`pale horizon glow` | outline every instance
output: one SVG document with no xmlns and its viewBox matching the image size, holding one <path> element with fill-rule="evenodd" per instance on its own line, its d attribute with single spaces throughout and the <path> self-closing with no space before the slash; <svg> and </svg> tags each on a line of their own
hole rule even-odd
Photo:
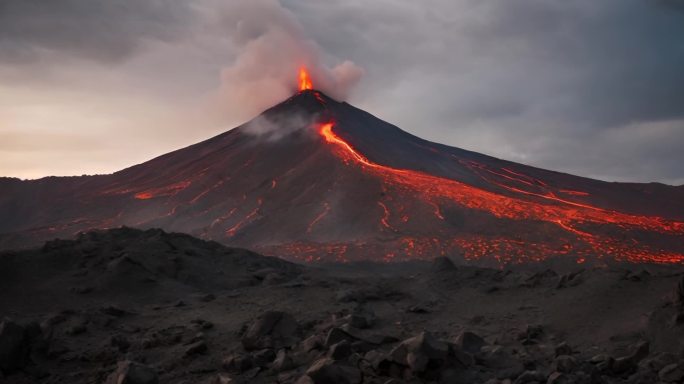
<svg viewBox="0 0 684 384">
<path fill-rule="evenodd" d="M 20 0 L 7 0 L 0 16 L 0 147 L 0 177 L 34 178 L 112 173 L 209 138 L 241 124 L 297 91 L 299 67 L 310 68 L 314 87 L 354 105 L 422 138 L 538 167 L 610 181 L 656 182 L 684 185 L 684 71 L 684 54 L 679 37 L 684 35 L 684 9 L 675 2 L 580 1 L 559 3 L 495 0 L 486 4 L 467 0 L 438 0 L 428 6 L 411 1 L 375 2 L 322 0 L 313 4 L 303 0 L 259 0 L 227 3 L 215 0 L 168 1 L 164 6 L 141 0 L 130 0 L 125 8 L 100 0 L 84 3 L 56 0 L 36 6 Z"/>
</svg>

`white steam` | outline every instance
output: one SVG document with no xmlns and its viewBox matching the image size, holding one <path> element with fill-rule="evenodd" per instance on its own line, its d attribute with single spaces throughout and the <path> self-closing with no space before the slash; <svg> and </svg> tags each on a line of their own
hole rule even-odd
<svg viewBox="0 0 684 384">
<path fill-rule="evenodd" d="M 279 116 L 277 121 L 272 120 L 263 115 L 258 116 L 243 126 L 243 132 L 254 136 L 258 136 L 260 140 L 270 142 L 277 141 L 297 131 L 308 132 L 313 132 L 313 130 L 308 129 L 315 120 L 314 116 L 308 115 L 293 114 L 288 116 Z"/>
<path fill-rule="evenodd" d="M 265 109 L 287 98 L 298 90 L 298 69 L 303 66 L 308 69 L 315 89 L 319 90 L 337 100 L 345 100 L 349 95 L 350 90 L 358 83 L 364 72 L 362 68 L 350 61 L 345 60 L 331 67 L 323 63 L 321 48 L 312 40 L 307 38 L 300 23 L 292 13 L 275 0 L 252 0 L 231 2 L 220 15 L 218 21 L 227 30 L 238 50 L 238 55 L 234 62 L 222 70 L 218 102 L 223 112 L 229 116 L 242 119 L 251 117 Z"/>
</svg>

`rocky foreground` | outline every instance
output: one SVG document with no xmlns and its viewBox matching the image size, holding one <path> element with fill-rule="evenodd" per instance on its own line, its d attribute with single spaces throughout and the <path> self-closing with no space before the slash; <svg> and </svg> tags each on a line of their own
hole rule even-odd
<svg viewBox="0 0 684 384">
<path fill-rule="evenodd" d="M 684 375 L 684 268 L 632 266 L 558 272 L 540 269 L 497 270 L 453 265 L 448 258 L 438 258 L 432 263 L 302 266 L 178 234 L 124 228 L 84 234 L 73 240 L 54 240 L 37 250 L 0 253 L 0 383 L 362 383 L 683 383 Z"/>
</svg>

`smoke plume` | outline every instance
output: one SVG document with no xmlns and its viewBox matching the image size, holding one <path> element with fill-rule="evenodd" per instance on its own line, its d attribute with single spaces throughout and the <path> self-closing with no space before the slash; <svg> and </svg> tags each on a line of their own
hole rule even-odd
<svg viewBox="0 0 684 384">
<path fill-rule="evenodd" d="M 229 30 L 229 34 L 238 50 L 238 55 L 232 64 L 224 68 L 221 73 L 221 87 L 219 91 L 219 101 L 223 112 L 232 118 L 246 119 L 290 96 L 297 91 L 297 77 L 299 68 L 303 66 L 308 69 L 313 83 L 313 87 L 338 100 L 345 100 L 353 86 L 358 83 L 364 72 L 362 68 L 348 60 L 339 60 L 330 67 L 319 46 L 305 34 L 301 25 L 292 13 L 273 0 L 251 0 L 247 2 L 237 2 L 227 5 L 219 20 L 223 28 Z"/>
</svg>

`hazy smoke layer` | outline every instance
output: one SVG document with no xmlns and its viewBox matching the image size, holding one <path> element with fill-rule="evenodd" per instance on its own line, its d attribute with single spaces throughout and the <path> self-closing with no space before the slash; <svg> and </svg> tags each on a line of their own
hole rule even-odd
<svg viewBox="0 0 684 384">
<path fill-rule="evenodd" d="M 247 2 L 234 2 L 228 5 L 218 21 L 229 33 L 239 51 L 237 58 L 232 64 L 221 71 L 220 108 L 230 117 L 248 118 L 268 107 L 285 99 L 297 91 L 297 74 L 300 67 L 305 66 L 309 71 L 315 88 L 338 100 L 343 100 L 347 98 L 351 89 L 362 77 L 364 70 L 352 62 L 345 60 L 330 66 L 317 44 L 306 36 L 295 16 L 276 1 L 268 0 L 251 0 Z M 334 62 L 334 58 L 325 57 Z"/>
<path fill-rule="evenodd" d="M 277 141 L 291 134 L 296 131 L 302 131 L 311 133 L 313 135 L 314 130 L 308 129 L 315 120 L 313 116 L 307 115 L 292 114 L 287 116 L 281 116 L 274 120 L 261 114 L 243 126 L 243 132 L 256 136 L 265 141 Z"/>
</svg>

